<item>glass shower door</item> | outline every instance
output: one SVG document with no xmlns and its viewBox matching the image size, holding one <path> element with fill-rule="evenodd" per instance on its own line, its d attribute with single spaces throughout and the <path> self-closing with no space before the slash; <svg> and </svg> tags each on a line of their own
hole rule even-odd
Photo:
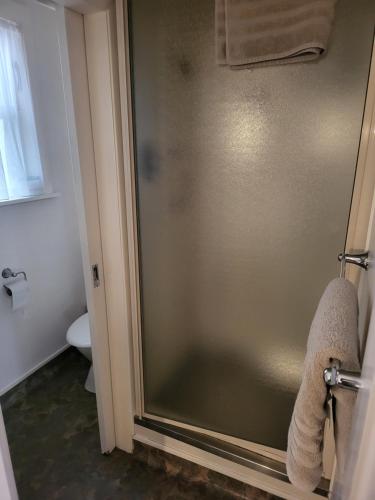
<svg viewBox="0 0 375 500">
<path fill-rule="evenodd" d="M 357 158 L 372 48 L 375 6 L 371 0 L 341 0 L 337 3 L 335 23 L 327 55 L 316 62 L 235 71 L 216 66 L 214 46 L 214 0 L 139 0 L 130 2 L 130 23 L 140 259 L 144 396 L 144 412 L 277 448 L 286 449 L 288 427 L 299 383 L 309 327 L 317 302 L 328 281 L 338 274 L 337 255 L 344 247 Z"/>
</svg>

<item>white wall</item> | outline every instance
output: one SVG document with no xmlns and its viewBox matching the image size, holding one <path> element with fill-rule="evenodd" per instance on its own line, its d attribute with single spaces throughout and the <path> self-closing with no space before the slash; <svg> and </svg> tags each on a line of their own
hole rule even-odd
<svg viewBox="0 0 375 500">
<path fill-rule="evenodd" d="M 60 197 L 14 205 L 0 206 L 0 271 L 5 267 L 24 270 L 27 274 L 31 290 L 30 304 L 25 311 L 12 312 L 9 298 L 1 286 L 0 293 L 0 393 L 20 379 L 31 370 L 65 346 L 66 330 L 73 320 L 85 311 L 85 298 L 79 238 L 74 196 L 73 178 L 71 169 L 65 106 L 61 74 L 57 20 L 56 11 L 31 2 L 27 4 L 6 0 L 1 0 L 0 17 L 10 18 L 19 23 L 24 33 L 42 158 L 53 190 L 62 193 Z M 0 276 L 0 284 L 5 282 Z"/>
</svg>

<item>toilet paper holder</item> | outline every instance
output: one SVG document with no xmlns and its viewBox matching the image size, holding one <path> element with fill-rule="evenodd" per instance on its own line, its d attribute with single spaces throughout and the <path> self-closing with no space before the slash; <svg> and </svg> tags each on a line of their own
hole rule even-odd
<svg viewBox="0 0 375 500">
<path fill-rule="evenodd" d="M 10 278 L 16 278 L 19 276 L 23 276 L 23 278 L 10 280 L 3 283 L 3 288 L 5 292 L 10 299 L 12 311 L 16 311 L 21 309 L 24 310 L 28 304 L 30 295 L 29 283 L 27 279 L 26 273 L 23 271 L 14 272 L 11 268 L 6 268 L 1 271 L 1 275 L 6 281 Z"/>
<path fill-rule="evenodd" d="M 14 272 L 9 268 L 4 268 L 2 271 L 1 276 L 6 279 L 13 277 L 14 278 L 20 275 L 23 275 L 24 278 L 27 282 L 27 276 L 25 272 L 25 271 Z"/>
</svg>

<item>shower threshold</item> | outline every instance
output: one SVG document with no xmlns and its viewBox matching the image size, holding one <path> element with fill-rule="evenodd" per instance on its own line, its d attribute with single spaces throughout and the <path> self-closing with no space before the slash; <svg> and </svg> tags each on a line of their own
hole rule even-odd
<svg viewBox="0 0 375 500">
<path fill-rule="evenodd" d="M 247 467 L 253 470 L 285 482 L 289 482 L 285 464 L 281 462 L 243 448 L 203 434 L 146 418 L 135 417 L 135 423 L 138 425 L 185 443 L 233 462 Z M 318 487 L 314 492 L 324 497 L 328 497 L 330 483 L 328 479 L 322 478 Z"/>
</svg>

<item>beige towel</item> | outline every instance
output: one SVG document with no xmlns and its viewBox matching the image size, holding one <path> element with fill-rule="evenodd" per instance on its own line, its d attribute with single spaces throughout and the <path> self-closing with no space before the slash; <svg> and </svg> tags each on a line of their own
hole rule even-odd
<svg viewBox="0 0 375 500">
<path fill-rule="evenodd" d="M 257 65 L 283 64 L 311 60 L 320 56 L 326 49 L 333 21 L 335 0 L 215 0 L 215 18 L 216 60 L 219 65 L 228 65 L 235 69 Z"/>
<path fill-rule="evenodd" d="M 290 481 L 299 488 L 305 491 L 313 491 L 319 483 L 322 472 L 322 453 L 324 424 L 327 415 L 326 400 L 328 391 L 323 378 L 323 370 L 330 365 L 330 359 L 338 359 L 345 370 L 359 371 L 358 313 L 357 292 L 354 286 L 344 278 L 337 278 L 329 283 L 320 301 L 311 326 L 307 346 L 302 383 L 296 400 L 288 435 L 287 470 Z M 352 412 L 356 396 L 354 392 L 336 387 L 333 391 L 335 401 L 334 416 L 335 438 L 338 478 L 343 474 L 345 461 L 345 451 L 351 427 Z"/>
</svg>

